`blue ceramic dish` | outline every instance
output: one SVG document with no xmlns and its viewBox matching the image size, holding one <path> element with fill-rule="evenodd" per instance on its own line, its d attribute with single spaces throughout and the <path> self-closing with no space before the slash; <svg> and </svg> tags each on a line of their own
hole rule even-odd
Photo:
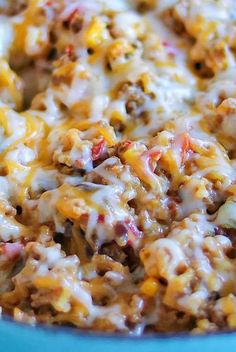
<svg viewBox="0 0 236 352">
<path fill-rule="evenodd" d="M 133 337 L 98 335 L 90 333 L 78 332 L 76 329 L 51 327 L 31 327 L 27 325 L 16 323 L 12 321 L 6 321 L 2 320 L 0 323 L 0 351 L 3 352 L 53 352 L 106 352 L 123 352 L 128 351 L 133 352 L 147 352 L 152 351 L 159 352 L 216 352 L 235 351 L 236 347 L 236 333 L 234 332 L 212 334 L 200 336 L 180 335 L 166 336 L 157 334 L 143 337 Z"/>
</svg>

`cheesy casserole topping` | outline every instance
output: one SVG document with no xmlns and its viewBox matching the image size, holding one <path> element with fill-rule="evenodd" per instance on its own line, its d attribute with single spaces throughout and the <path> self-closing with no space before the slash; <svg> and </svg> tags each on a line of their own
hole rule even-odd
<svg viewBox="0 0 236 352">
<path fill-rule="evenodd" d="M 82 329 L 139 334 L 156 331 L 161 332 L 190 331 L 194 333 L 236 328 L 236 53 L 236 1 L 229 0 L 0 0 L 0 304 L 3 316 L 12 315 L 17 321 L 75 326 Z"/>
</svg>

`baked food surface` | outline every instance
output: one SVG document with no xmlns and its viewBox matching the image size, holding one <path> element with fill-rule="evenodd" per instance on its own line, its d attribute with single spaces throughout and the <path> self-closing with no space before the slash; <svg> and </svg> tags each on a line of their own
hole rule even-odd
<svg viewBox="0 0 236 352">
<path fill-rule="evenodd" d="M 17 321 L 75 326 L 82 329 L 139 334 L 156 331 L 161 332 L 189 331 L 196 333 L 236 328 L 236 98 L 236 6 L 234 0 L 159 0 L 53 0 L 0 0 L 0 278 L 0 304 L 3 316 L 11 314 Z"/>
</svg>

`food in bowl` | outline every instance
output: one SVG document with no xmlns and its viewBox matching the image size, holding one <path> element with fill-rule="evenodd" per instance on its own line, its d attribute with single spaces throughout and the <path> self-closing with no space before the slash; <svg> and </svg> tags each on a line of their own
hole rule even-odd
<svg viewBox="0 0 236 352">
<path fill-rule="evenodd" d="M 3 316 L 10 315 L 20 322 L 70 325 L 83 329 L 136 334 L 151 332 L 168 332 L 189 331 L 195 333 L 236 328 L 236 78 L 236 8 L 234 0 L 173 0 L 169 1 L 141 0 L 27 0 L 2 0 L 0 4 L 0 239 L 0 303 Z"/>
</svg>

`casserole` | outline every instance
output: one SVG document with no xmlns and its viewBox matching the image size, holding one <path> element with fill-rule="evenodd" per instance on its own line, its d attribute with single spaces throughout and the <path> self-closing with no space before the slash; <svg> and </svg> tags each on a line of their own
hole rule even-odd
<svg viewBox="0 0 236 352">
<path fill-rule="evenodd" d="M 200 333 L 233 330 L 236 326 L 236 254 L 235 241 L 236 215 L 236 105 L 235 58 L 236 10 L 234 1 L 196 0 L 146 1 L 70 0 L 0 1 L 0 256 L 0 301 L 3 317 L 10 314 L 17 321 L 30 324 L 67 325 L 86 330 L 134 335 L 153 333 Z"/>
</svg>

